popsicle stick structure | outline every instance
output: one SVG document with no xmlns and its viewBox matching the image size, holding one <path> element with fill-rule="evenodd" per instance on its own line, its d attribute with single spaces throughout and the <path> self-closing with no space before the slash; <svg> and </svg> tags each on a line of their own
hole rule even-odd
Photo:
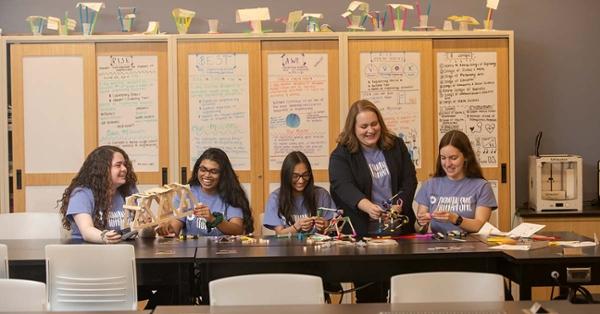
<svg viewBox="0 0 600 314">
<path fill-rule="evenodd" d="M 270 20 L 269 8 L 264 7 L 262 8 L 240 9 L 236 10 L 236 23 L 243 23 L 247 22 L 250 23 L 251 32 L 257 34 L 263 32 L 262 27 L 262 21 L 266 21 Z"/>
<path fill-rule="evenodd" d="M 172 10 L 172 15 L 176 25 L 179 34 L 186 34 L 188 30 L 192 20 L 196 13 L 193 11 L 180 8 L 176 8 Z"/>
<path fill-rule="evenodd" d="M 275 19 L 275 22 L 285 24 L 286 28 L 285 32 L 289 33 L 290 32 L 295 32 L 298 25 L 303 18 L 303 11 L 301 10 L 297 10 L 289 12 L 287 19 L 283 17 L 279 17 Z"/>
<path fill-rule="evenodd" d="M 495 10 L 497 10 L 498 5 L 500 0 L 487 0 L 486 3 L 486 7 L 488 10 L 487 16 L 485 20 L 484 21 L 484 28 L 487 30 L 492 30 L 493 28 L 493 14 Z"/>
<path fill-rule="evenodd" d="M 101 2 L 79 2 L 76 6 L 79 10 L 80 23 L 82 27 L 82 31 L 83 35 L 91 35 L 94 31 L 96 22 L 101 9 L 105 7 L 105 4 Z"/>
<path fill-rule="evenodd" d="M 73 19 L 68 18 L 68 12 L 65 12 L 65 17 L 62 19 L 55 17 L 50 17 L 52 16 L 47 17 L 47 29 L 52 30 L 58 31 L 59 35 L 68 35 L 69 31 L 73 31 L 75 29 L 77 22 Z"/>
<path fill-rule="evenodd" d="M 198 201 L 191 191 L 189 185 L 183 185 L 176 183 L 171 183 L 158 188 L 154 188 L 141 193 L 133 194 L 127 198 L 124 207 L 124 215 L 123 228 L 131 228 L 131 230 L 140 230 L 148 227 L 152 227 L 174 218 L 180 218 L 186 216 L 191 212 L 190 208 L 193 208 Z M 158 208 L 156 214 L 151 208 L 155 202 Z M 179 206 L 175 208 L 174 203 L 174 199 L 179 199 Z M 130 222 L 131 216 L 135 217 Z"/>
<path fill-rule="evenodd" d="M 148 26 L 146 30 L 143 34 L 148 35 L 155 35 L 160 33 L 160 25 L 158 21 L 149 21 Z"/>
<path fill-rule="evenodd" d="M 459 23 L 459 30 L 462 31 L 468 31 L 469 29 L 469 25 L 474 25 L 472 26 L 480 25 L 480 23 L 474 17 L 468 16 L 451 16 L 446 19 L 454 22 Z"/>
<path fill-rule="evenodd" d="M 343 210 L 339 209 L 334 216 L 329 222 L 329 224 L 322 233 L 328 235 L 326 234 L 334 233 L 336 238 L 340 239 L 346 236 L 356 237 L 357 234 L 355 230 L 349 217 L 343 216 Z M 343 233 L 343 229 L 346 224 L 348 224 L 352 230 L 352 234 L 348 235 Z"/>
<path fill-rule="evenodd" d="M 29 23 L 30 29 L 33 35 L 41 35 L 43 30 L 44 25 L 47 19 L 46 17 L 40 16 L 30 16 L 25 19 Z"/>
<path fill-rule="evenodd" d="M 320 31 L 319 20 L 324 18 L 323 14 L 319 13 L 307 13 L 302 16 L 302 19 L 306 19 L 307 21 L 307 27 L 306 31 L 309 32 L 318 32 Z"/>
<path fill-rule="evenodd" d="M 412 10 L 415 8 L 411 5 L 403 4 L 387 4 L 388 9 L 390 14 L 390 18 L 394 21 L 393 22 L 394 31 L 402 31 L 406 29 L 406 23 L 408 16 L 408 10 Z"/>
<path fill-rule="evenodd" d="M 382 15 L 380 11 L 370 11 L 368 17 L 371 21 L 373 27 L 373 31 L 382 31 L 385 24 L 385 22 L 387 18 L 387 11 L 385 11 Z"/>
<path fill-rule="evenodd" d="M 117 14 L 120 27 L 122 32 L 130 32 L 132 28 L 133 23 L 136 17 L 136 7 L 118 7 L 117 10 Z"/>
<path fill-rule="evenodd" d="M 358 1 L 352 1 L 349 5 L 345 12 L 340 15 L 346 19 L 348 24 L 346 28 L 350 31 L 364 31 L 365 29 L 364 24 L 368 17 L 369 8 L 369 4 L 364 2 Z"/>
</svg>

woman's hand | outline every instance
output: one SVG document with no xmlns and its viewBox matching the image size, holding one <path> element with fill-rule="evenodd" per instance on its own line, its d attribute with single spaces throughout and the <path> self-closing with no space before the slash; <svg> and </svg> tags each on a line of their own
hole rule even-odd
<svg viewBox="0 0 600 314">
<path fill-rule="evenodd" d="M 300 224 L 300 228 L 299 229 L 305 232 L 312 230 L 313 224 L 313 218 L 312 217 L 308 217 L 300 219 L 300 221 L 295 224 Z"/>
<path fill-rule="evenodd" d="M 314 225 L 316 228 L 317 232 L 322 233 L 327 226 L 329 222 L 322 217 L 314 217 Z"/>
<path fill-rule="evenodd" d="M 172 218 L 168 220 L 168 221 L 160 223 L 158 227 L 156 229 L 156 233 L 161 236 L 168 237 L 177 237 L 184 226 L 184 223 L 178 219 Z"/>
<path fill-rule="evenodd" d="M 445 211 L 435 211 L 431 213 L 432 218 L 445 223 L 452 223 L 456 221 L 457 215 L 456 213 L 453 213 Z"/>
<path fill-rule="evenodd" d="M 417 221 L 420 226 L 424 226 L 430 223 L 432 218 L 432 215 L 428 212 L 427 208 L 423 208 L 422 210 L 420 207 L 417 213 Z"/>
<path fill-rule="evenodd" d="M 103 230 L 101 234 L 101 238 L 103 242 L 104 243 L 109 244 L 113 244 L 121 242 L 121 234 L 113 230 Z"/>
<path fill-rule="evenodd" d="M 195 205 L 193 212 L 196 217 L 207 219 L 205 220 L 210 223 L 214 221 L 215 217 L 212 214 L 209 207 L 203 203 L 199 203 Z"/>
<path fill-rule="evenodd" d="M 371 219 L 377 220 L 380 218 L 386 218 L 381 216 L 386 212 L 379 206 L 365 199 L 363 199 L 359 204 L 359 208 L 365 212 L 369 215 Z M 366 201 L 361 207 L 360 203 L 364 202 L 362 201 Z"/>
</svg>

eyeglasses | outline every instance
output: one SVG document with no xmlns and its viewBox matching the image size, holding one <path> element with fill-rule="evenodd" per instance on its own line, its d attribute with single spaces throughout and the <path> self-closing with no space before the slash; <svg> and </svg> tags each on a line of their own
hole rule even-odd
<svg viewBox="0 0 600 314">
<path fill-rule="evenodd" d="M 307 181 L 311 178 L 311 174 L 309 173 L 305 173 L 301 174 L 293 173 L 292 176 L 292 180 L 294 183 L 299 181 L 301 177 L 305 182 Z"/>
<path fill-rule="evenodd" d="M 206 174 L 208 173 L 214 176 L 219 175 L 220 173 L 220 169 L 216 168 L 210 169 L 204 167 L 200 167 L 199 170 L 200 173 L 202 174 Z"/>
</svg>

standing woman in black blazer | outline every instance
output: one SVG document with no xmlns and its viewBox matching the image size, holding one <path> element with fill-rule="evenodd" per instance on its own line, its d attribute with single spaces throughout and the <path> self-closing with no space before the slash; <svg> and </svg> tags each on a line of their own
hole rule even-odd
<svg viewBox="0 0 600 314">
<path fill-rule="evenodd" d="M 382 203 L 391 199 L 393 204 L 402 204 L 402 214 L 408 216 L 408 222 L 393 234 L 415 233 L 414 224 L 416 219 L 412 207 L 413 198 L 417 184 L 415 168 L 407 148 L 403 141 L 388 130 L 378 109 L 374 104 L 367 100 L 358 100 L 350 107 L 343 130 L 337 139 L 338 145 L 331 155 L 329 165 L 330 189 L 332 198 L 337 205 L 344 210 L 344 215 L 350 218 L 359 236 L 372 235 L 380 235 L 381 219 L 386 219 Z M 361 301 L 360 294 L 356 295 L 360 302 L 386 302 L 379 299 L 385 293 L 381 291 L 375 295 L 364 296 Z"/>
</svg>

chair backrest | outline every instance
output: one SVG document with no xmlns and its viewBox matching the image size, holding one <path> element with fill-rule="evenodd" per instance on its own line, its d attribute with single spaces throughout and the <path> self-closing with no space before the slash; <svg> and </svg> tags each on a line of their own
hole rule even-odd
<svg viewBox="0 0 600 314">
<path fill-rule="evenodd" d="M 312 304 L 324 304 L 324 293 L 321 278 L 317 276 L 298 274 L 254 274 L 252 275 L 246 275 L 230 277 L 214 280 L 209 283 L 210 305 L 271 305 Z"/>
<path fill-rule="evenodd" d="M 137 310 L 137 292 L 135 255 L 133 246 L 128 244 L 102 245 L 76 244 L 66 245 L 46 245 L 46 282 L 48 286 L 47 300 L 49 311 L 73 311 L 110 310 Z"/>
<path fill-rule="evenodd" d="M 30 280 L 12 279 L 0 279 L 0 312 L 34 311 L 39 312 L 44 311 L 46 308 L 45 296 L 46 298 L 46 286 L 44 283 Z"/>
<path fill-rule="evenodd" d="M 430 303 L 441 302 L 504 302 L 504 284 L 503 277 L 497 274 L 470 272 L 425 272 L 423 273 L 415 273 L 396 275 L 391 278 L 391 303 L 413 303 L 426 302 Z"/>
<path fill-rule="evenodd" d="M 7 278 L 9 278 L 8 257 L 7 246 L 4 244 L 0 244 L 0 279 Z"/>
<path fill-rule="evenodd" d="M 60 213 L 36 212 L 25 212 L 23 213 L 14 213 L 0 214 L 0 239 L 61 239 L 62 221 Z"/>
<path fill-rule="evenodd" d="M 264 217 L 264 213 L 260 213 L 259 218 L 260 221 L 259 221 L 261 228 L 261 236 L 267 236 L 276 235 L 276 232 L 273 230 L 267 228 L 263 226 Z"/>
</svg>

